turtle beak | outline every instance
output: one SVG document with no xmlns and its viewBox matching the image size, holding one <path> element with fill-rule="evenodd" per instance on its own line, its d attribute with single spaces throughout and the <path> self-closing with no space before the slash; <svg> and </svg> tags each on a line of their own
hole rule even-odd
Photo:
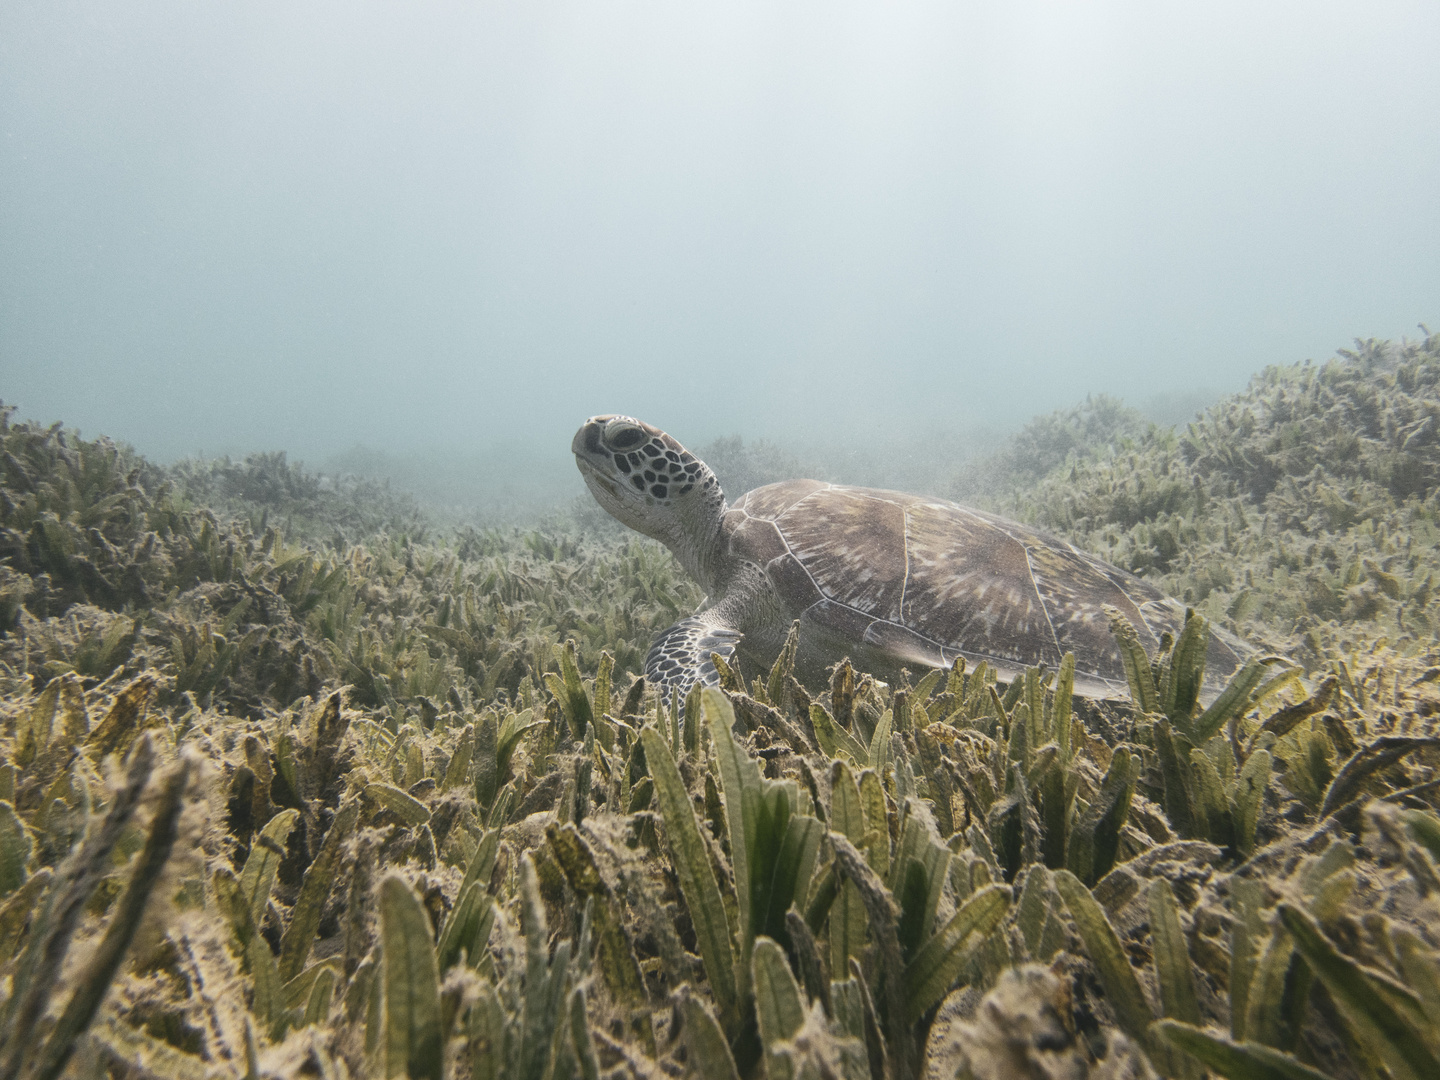
<svg viewBox="0 0 1440 1080">
<path fill-rule="evenodd" d="M 601 436 L 608 416 L 592 417 L 578 430 L 572 441 L 572 451 L 583 477 L 599 498 L 602 490 L 613 499 L 618 500 L 620 496 L 609 472 L 610 456 L 602 445 Z"/>
<path fill-rule="evenodd" d="M 598 487 L 607 493 L 610 497 L 618 500 L 620 497 L 619 492 L 614 482 L 583 457 L 577 455 L 577 462 L 583 478 L 593 491 Z"/>
<path fill-rule="evenodd" d="M 572 442 L 572 451 L 577 457 L 586 453 L 597 455 L 603 453 L 601 446 L 600 439 L 604 424 L 608 417 L 594 417 L 587 421 L 577 432 Z"/>
</svg>

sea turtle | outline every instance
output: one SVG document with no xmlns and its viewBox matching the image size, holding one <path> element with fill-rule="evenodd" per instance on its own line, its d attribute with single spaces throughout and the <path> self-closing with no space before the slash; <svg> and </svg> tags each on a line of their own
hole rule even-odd
<svg viewBox="0 0 1440 1080">
<path fill-rule="evenodd" d="M 1123 694 L 1127 678 L 1103 608 L 1110 605 L 1126 614 L 1151 652 L 1164 631 L 1179 634 L 1185 608 L 1144 581 L 1059 539 L 1000 517 L 935 498 L 800 479 L 756 487 L 728 506 L 715 473 L 664 431 L 627 416 L 602 414 L 585 422 L 571 443 L 580 471 L 599 504 L 621 522 L 664 543 L 708 594 L 707 606 L 660 633 L 647 656 L 644 673 L 667 697 L 718 679 L 710 654 L 728 658 L 737 650 L 764 666 L 774 662 L 794 619 L 800 626 L 797 674 L 806 681 L 822 678 L 826 667 L 848 656 L 859 669 L 892 679 L 903 669 L 950 667 L 958 657 L 990 663 L 1007 682 L 1029 665 L 1057 667 L 1066 651 L 1076 656 L 1075 691 L 1094 698 Z M 1227 635 L 1211 634 L 1202 696 L 1211 698 L 1247 655 L 1246 647 Z"/>
</svg>

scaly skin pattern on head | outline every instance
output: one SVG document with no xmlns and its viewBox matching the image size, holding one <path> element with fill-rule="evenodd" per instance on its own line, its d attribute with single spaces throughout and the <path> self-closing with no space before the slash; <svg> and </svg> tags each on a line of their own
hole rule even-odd
<svg viewBox="0 0 1440 1080">
<path fill-rule="evenodd" d="M 575 435 L 571 447 L 584 480 L 601 507 L 626 525 L 663 543 L 674 553 L 688 573 L 712 596 L 723 586 L 719 532 L 727 502 L 714 472 L 664 431 L 624 415 L 602 415 L 589 419 Z"/>
<path fill-rule="evenodd" d="M 683 696 L 697 680 L 713 686 L 719 681 L 710 654 L 730 657 L 741 637 L 740 612 L 763 579 L 758 567 L 737 565 L 724 549 L 720 533 L 727 502 L 714 472 L 664 431 L 625 415 L 602 415 L 589 419 L 575 435 L 571 448 L 585 482 L 600 505 L 620 522 L 665 544 L 713 601 L 712 606 L 668 628 L 655 641 L 646 659 L 645 674 L 667 699 L 677 694 Z"/>
</svg>

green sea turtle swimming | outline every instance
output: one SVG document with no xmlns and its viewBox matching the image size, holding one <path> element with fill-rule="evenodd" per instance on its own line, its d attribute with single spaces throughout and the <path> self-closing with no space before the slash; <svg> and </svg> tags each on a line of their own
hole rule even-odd
<svg viewBox="0 0 1440 1080">
<path fill-rule="evenodd" d="M 600 505 L 622 523 L 664 543 L 708 594 L 706 607 L 662 632 L 648 654 L 644 673 L 667 697 L 718 679 L 710 654 L 728 659 L 737 651 L 763 665 L 773 663 L 794 619 L 800 626 L 797 673 L 805 682 L 823 678 L 826 667 L 848 656 L 859 669 L 893 679 L 902 668 L 949 667 L 957 658 L 990 663 L 1007 682 L 1029 665 L 1057 667 L 1066 652 L 1075 652 L 1075 692 L 1095 698 L 1123 695 L 1127 681 L 1104 607 L 1123 611 L 1153 653 L 1163 632 L 1179 635 L 1185 608 L 1140 579 L 1063 541 L 1011 521 L 940 499 L 799 479 L 754 488 L 728 506 L 715 473 L 668 434 L 628 416 L 608 415 L 589 419 L 571 443 L 581 474 Z M 1246 649 L 1231 637 L 1212 634 L 1207 651 L 1204 697 L 1212 697 L 1242 662 Z"/>
</svg>

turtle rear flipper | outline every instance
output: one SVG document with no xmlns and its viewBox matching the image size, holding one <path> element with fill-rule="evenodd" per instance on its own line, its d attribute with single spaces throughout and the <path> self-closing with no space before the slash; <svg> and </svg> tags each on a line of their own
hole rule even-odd
<svg viewBox="0 0 1440 1080">
<path fill-rule="evenodd" d="M 656 638 L 647 656 L 644 671 L 647 680 L 659 689 L 662 699 L 668 701 L 677 693 L 682 700 L 697 681 L 708 686 L 718 685 L 718 675 L 710 656 L 717 653 L 728 662 L 743 634 L 729 626 L 711 621 L 703 614 L 682 620 L 669 627 Z"/>
</svg>

